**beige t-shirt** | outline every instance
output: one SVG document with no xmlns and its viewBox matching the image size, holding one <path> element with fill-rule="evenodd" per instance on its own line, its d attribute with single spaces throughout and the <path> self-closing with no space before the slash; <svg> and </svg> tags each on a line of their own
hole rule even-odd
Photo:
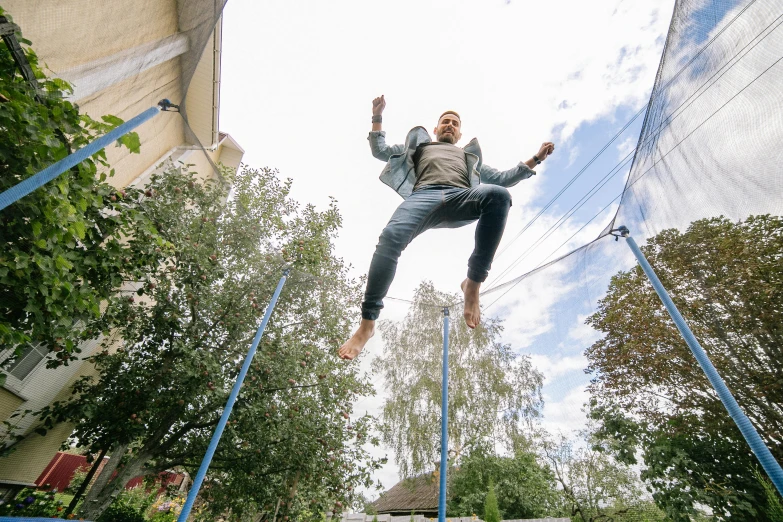
<svg viewBox="0 0 783 522">
<path fill-rule="evenodd" d="M 448 185 L 463 188 L 470 188 L 470 179 L 468 174 L 466 157 L 463 149 L 452 144 L 441 142 L 430 142 L 419 146 L 414 156 L 416 167 L 417 180 L 414 186 L 414 191 L 424 185 Z"/>
</svg>

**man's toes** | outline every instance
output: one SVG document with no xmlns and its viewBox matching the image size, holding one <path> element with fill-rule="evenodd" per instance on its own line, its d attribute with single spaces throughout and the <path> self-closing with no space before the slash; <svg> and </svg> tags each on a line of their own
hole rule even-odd
<svg viewBox="0 0 783 522">
<path fill-rule="evenodd" d="M 475 328 L 475 322 L 473 319 L 472 315 L 468 313 L 465 313 L 464 316 L 465 321 L 467 326 L 471 328 Z"/>
</svg>

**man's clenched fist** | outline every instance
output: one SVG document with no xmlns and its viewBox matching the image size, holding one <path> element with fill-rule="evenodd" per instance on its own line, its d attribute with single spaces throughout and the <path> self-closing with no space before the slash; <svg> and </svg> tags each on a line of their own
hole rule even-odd
<svg viewBox="0 0 783 522">
<path fill-rule="evenodd" d="M 381 115 L 384 109 L 386 104 L 385 99 L 383 94 L 382 96 L 375 98 L 373 101 L 372 113 L 374 116 Z"/>
<path fill-rule="evenodd" d="M 536 155 L 540 161 L 544 161 L 547 157 L 553 153 L 554 149 L 554 143 L 550 142 L 546 142 L 541 145 L 539 152 Z"/>
</svg>

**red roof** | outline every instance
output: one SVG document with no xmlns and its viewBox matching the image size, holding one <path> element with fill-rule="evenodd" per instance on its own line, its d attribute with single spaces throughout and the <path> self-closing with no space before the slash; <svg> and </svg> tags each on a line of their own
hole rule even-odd
<svg viewBox="0 0 783 522">
<path fill-rule="evenodd" d="M 76 471 L 81 468 L 84 471 L 88 471 L 91 465 L 87 461 L 85 456 L 61 452 L 58 452 L 49 463 L 35 482 L 39 488 L 44 488 L 48 490 L 56 488 L 59 491 L 64 490 L 70 483 Z M 105 464 L 106 458 L 99 469 L 99 472 Z"/>
<path fill-rule="evenodd" d="M 85 456 L 61 452 L 57 453 L 35 482 L 39 488 L 49 490 L 56 488 L 59 492 L 67 488 L 77 470 L 89 471 L 92 464 L 88 463 Z M 158 474 L 161 492 L 167 485 L 181 485 L 185 475 L 165 471 Z M 125 488 L 130 489 L 142 484 L 144 477 L 136 477 L 126 484 Z M 106 456 L 96 472 L 97 477 L 109 459 Z"/>
</svg>

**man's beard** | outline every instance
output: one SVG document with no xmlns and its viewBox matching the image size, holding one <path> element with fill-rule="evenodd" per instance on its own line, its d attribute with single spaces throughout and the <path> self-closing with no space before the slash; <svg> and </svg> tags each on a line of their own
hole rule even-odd
<svg viewBox="0 0 783 522">
<path fill-rule="evenodd" d="M 438 134 L 437 140 L 438 142 L 442 142 L 446 143 L 453 144 L 457 141 L 454 135 L 450 133 L 444 133 L 439 135 Z"/>
</svg>

